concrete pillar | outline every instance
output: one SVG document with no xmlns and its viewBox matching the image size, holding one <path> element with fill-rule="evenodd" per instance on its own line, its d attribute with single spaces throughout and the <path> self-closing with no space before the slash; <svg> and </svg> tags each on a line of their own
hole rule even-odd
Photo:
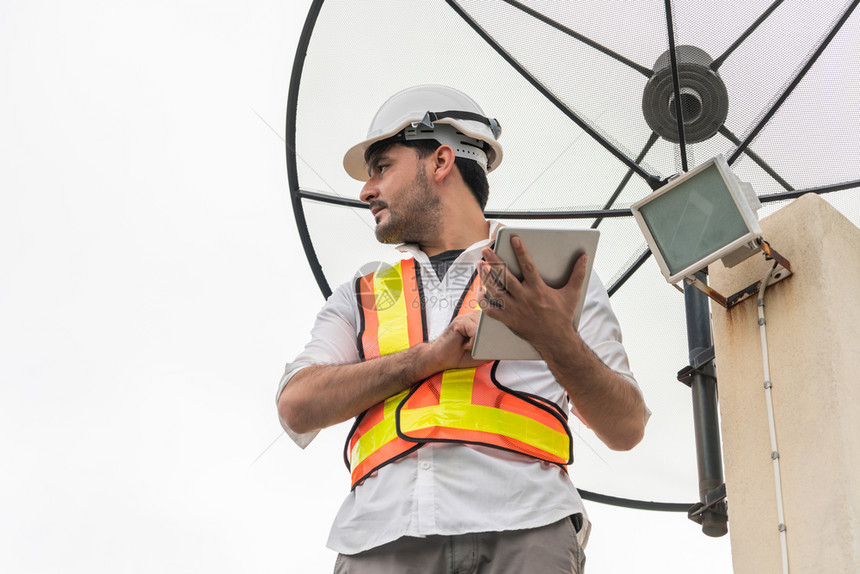
<svg viewBox="0 0 860 574">
<path fill-rule="evenodd" d="M 791 262 L 794 275 L 766 289 L 765 312 L 777 440 L 778 444 L 790 572 L 795 573 L 860 573 L 860 344 L 860 230 L 819 196 L 806 195 L 760 221 L 765 239 Z M 762 354 L 755 296 L 728 311 L 715 304 L 712 309 L 732 553 L 735 574 L 768 574 L 781 572 L 777 508 L 763 377 Z M 759 254 L 733 268 L 711 265 L 711 285 L 726 297 L 763 278 L 771 263 Z"/>
</svg>

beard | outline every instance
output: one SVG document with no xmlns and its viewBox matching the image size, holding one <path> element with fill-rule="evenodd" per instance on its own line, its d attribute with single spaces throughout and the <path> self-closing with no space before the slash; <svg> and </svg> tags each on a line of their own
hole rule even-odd
<svg viewBox="0 0 860 574">
<path fill-rule="evenodd" d="M 419 164 L 415 177 L 408 187 L 401 191 L 396 207 L 392 209 L 386 202 L 378 202 L 387 209 L 387 219 L 383 222 L 377 224 L 375 231 L 376 238 L 381 243 L 389 244 L 412 243 L 422 243 L 422 239 L 434 233 L 440 226 L 440 221 L 442 210 L 440 197 L 432 192 L 427 179 L 424 166 Z"/>
</svg>

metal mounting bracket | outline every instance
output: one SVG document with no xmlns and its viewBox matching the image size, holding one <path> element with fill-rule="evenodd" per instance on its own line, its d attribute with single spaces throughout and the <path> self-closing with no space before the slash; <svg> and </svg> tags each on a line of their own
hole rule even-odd
<svg viewBox="0 0 860 574">
<path fill-rule="evenodd" d="M 702 368 L 711 364 L 715 357 L 714 346 L 711 346 L 695 356 L 691 362 L 692 364 L 679 371 L 677 375 L 677 380 L 690 388 L 694 374 L 698 372 L 706 376 L 714 376 L 710 373 Z"/>
<path fill-rule="evenodd" d="M 758 293 L 762 281 L 758 281 L 731 295 L 726 297 L 695 277 L 684 277 L 684 282 L 702 292 L 724 308 L 729 309 L 744 300 Z M 761 238 L 756 238 L 756 242 L 764 252 L 766 260 L 775 260 L 775 268 L 768 286 L 772 285 L 792 275 L 790 262 L 771 247 L 769 243 Z"/>
<path fill-rule="evenodd" d="M 703 518 L 703 514 L 707 511 L 712 511 L 727 516 L 727 512 L 725 503 L 726 497 L 726 486 L 724 482 L 718 487 L 707 494 L 704 503 L 698 503 L 692 506 L 688 511 L 688 518 L 698 524 L 702 524 Z"/>
</svg>

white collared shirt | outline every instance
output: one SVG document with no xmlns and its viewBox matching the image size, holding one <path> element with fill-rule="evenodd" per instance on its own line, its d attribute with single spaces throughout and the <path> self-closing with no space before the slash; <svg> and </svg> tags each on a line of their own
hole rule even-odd
<svg viewBox="0 0 860 574">
<path fill-rule="evenodd" d="M 326 546 L 342 554 L 354 554 L 406 536 L 446 535 L 531 528 L 547 525 L 584 510 L 581 499 L 566 473 L 560 467 L 523 455 L 487 447 L 431 442 L 403 458 L 385 466 L 349 492 L 335 519 Z M 276 398 L 295 373 L 312 364 L 343 364 L 359 362 L 357 343 L 359 320 L 353 281 L 337 288 L 319 313 L 308 344 L 292 363 L 287 364 Z M 426 254 L 414 245 L 399 246 L 420 265 L 429 341 L 438 337 L 447 326 L 481 256 L 481 249 L 490 244 L 500 224 L 491 221 L 490 238 L 471 245 L 455 260 L 442 280 L 438 279 Z M 636 386 L 621 340 L 620 329 L 602 284 L 596 275 L 591 277 L 578 333 L 602 361 Z M 543 361 L 502 361 L 496 370 L 499 381 L 515 390 L 535 394 L 554 401 L 566 410 L 570 406 L 564 389 L 555 379 Z M 304 449 L 319 431 L 297 435 L 281 420 L 281 424 L 294 441 Z M 581 530 L 581 543 L 585 543 L 589 528 Z"/>
</svg>

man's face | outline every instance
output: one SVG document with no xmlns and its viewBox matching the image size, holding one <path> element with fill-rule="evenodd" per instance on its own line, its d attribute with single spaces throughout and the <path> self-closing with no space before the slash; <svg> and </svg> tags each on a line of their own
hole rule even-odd
<svg viewBox="0 0 860 574">
<path fill-rule="evenodd" d="M 419 159 L 415 149 L 396 144 L 371 155 L 369 159 L 369 179 L 364 186 L 359 199 L 369 204 L 376 223 L 376 239 L 383 243 L 421 243 L 439 229 L 441 214 L 441 200 L 429 184 L 426 173 L 427 158 Z"/>
</svg>

